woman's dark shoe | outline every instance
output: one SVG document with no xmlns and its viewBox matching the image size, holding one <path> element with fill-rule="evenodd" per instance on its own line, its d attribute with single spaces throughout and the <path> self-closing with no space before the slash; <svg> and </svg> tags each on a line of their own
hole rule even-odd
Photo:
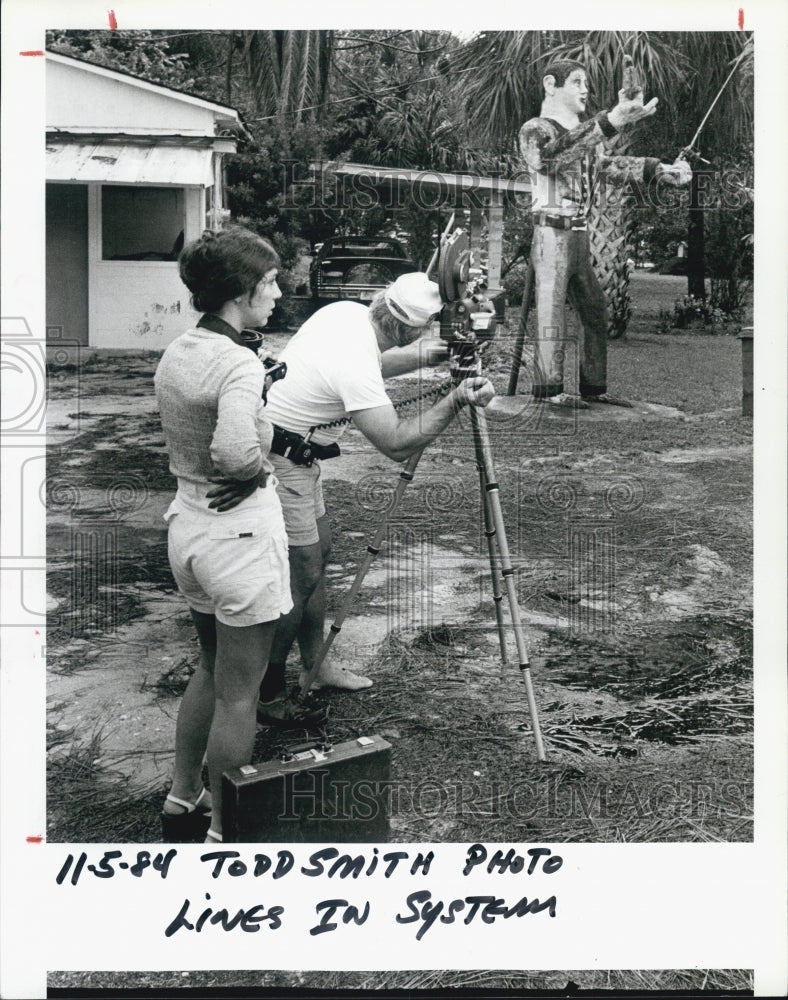
<svg viewBox="0 0 788 1000">
<path fill-rule="evenodd" d="M 179 806 L 180 812 L 168 812 L 163 810 L 161 814 L 162 838 L 165 843 L 177 843 L 202 842 L 210 826 L 212 809 L 209 793 L 203 787 L 197 798 L 192 802 L 168 794 L 164 802 Z"/>
<path fill-rule="evenodd" d="M 258 701 L 257 710 L 257 719 L 259 723 L 280 728 L 319 728 L 325 725 L 328 715 L 327 710 L 309 697 L 300 698 L 297 688 L 289 694 L 284 694 L 279 698 L 273 701 L 267 702 Z"/>
</svg>

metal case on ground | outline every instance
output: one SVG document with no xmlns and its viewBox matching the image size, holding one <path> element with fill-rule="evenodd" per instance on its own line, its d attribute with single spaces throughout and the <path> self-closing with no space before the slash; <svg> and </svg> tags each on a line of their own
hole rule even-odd
<svg viewBox="0 0 788 1000">
<path fill-rule="evenodd" d="M 282 759 L 249 765 L 228 772 L 223 776 L 222 811 L 223 841 L 237 843 L 321 843 L 385 842 L 388 838 L 388 796 L 390 780 L 391 745 L 380 736 L 374 735 L 332 745 L 319 741 L 290 748 Z"/>
</svg>

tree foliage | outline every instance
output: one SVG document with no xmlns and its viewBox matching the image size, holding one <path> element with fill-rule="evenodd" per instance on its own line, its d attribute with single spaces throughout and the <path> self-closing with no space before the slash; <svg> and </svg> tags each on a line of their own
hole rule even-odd
<svg viewBox="0 0 788 1000">
<path fill-rule="evenodd" d="M 162 85 L 196 92 L 239 109 L 247 129 L 236 156 L 227 160 L 230 205 L 236 217 L 280 241 L 319 241 L 337 229 L 371 233 L 406 229 L 413 259 L 424 265 L 444 218 L 415 204 L 393 213 L 380 203 L 362 210 L 345 207 L 330 189 L 317 193 L 306 185 L 286 190 L 287 169 L 305 178 L 310 160 L 334 159 L 413 169 L 513 174 L 519 169 L 515 139 L 522 123 L 540 111 L 542 70 L 552 57 L 577 58 L 587 67 L 594 110 L 613 105 L 620 85 L 624 53 L 631 55 L 640 73 L 646 97 L 659 97 L 658 114 L 635 127 L 633 152 L 669 160 L 690 143 L 707 110 L 712 109 L 694 150 L 716 169 L 737 170 L 743 187 L 751 186 L 753 78 L 752 37 L 744 32 L 483 31 L 462 37 L 447 31 L 385 30 L 119 32 L 48 32 L 47 45 L 59 52 L 138 75 Z M 734 283 L 750 265 L 747 241 L 748 211 L 721 204 L 713 211 L 693 209 L 690 237 L 691 267 L 704 271 L 696 238 L 708 235 L 705 257 L 711 276 L 731 272 Z M 635 235 L 653 259 L 658 238 L 673 241 L 683 213 L 685 230 L 690 205 L 640 207 Z M 528 234 L 508 234 L 505 270 L 527 253 Z M 736 261 L 723 261 L 725 246 L 737 247 Z"/>
<path fill-rule="evenodd" d="M 174 89 L 188 89 L 195 83 L 190 73 L 188 54 L 171 52 L 169 41 L 150 31 L 119 32 L 107 31 L 46 31 L 46 47 L 59 53 L 110 68 L 126 72 Z"/>
</svg>

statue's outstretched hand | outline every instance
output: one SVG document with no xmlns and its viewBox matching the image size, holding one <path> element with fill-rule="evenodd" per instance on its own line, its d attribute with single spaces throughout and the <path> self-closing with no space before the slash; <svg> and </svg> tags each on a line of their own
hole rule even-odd
<svg viewBox="0 0 788 1000">
<path fill-rule="evenodd" d="M 619 130 L 622 126 L 632 124 L 644 118 L 655 114 L 659 98 L 653 98 L 645 105 L 643 101 L 643 89 L 638 90 L 632 98 L 626 96 L 626 91 L 622 89 L 618 96 L 618 103 L 608 114 L 608 122 Z"/>
<path fill-rule="evenodd" d="M 667 183 L 674 186 L 684 186 L 690 183 L 692 178 L 692 169 L 690 165 L 686 160 L 679 158 L 672 164 L 668 164 L 660 163 L 657 169 L 657 176 L 662 179 Z"/>
</svg>

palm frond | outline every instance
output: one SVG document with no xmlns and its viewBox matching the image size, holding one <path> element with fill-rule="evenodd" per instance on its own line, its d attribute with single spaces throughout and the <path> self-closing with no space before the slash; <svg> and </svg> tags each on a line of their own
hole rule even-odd
<svg viewBox="0 0 788 1000">
<path fill-rule="evenodd" d="M 568 37 L 566 32 L 522 31 L 479 32 L 450 58 L 450 73 L 462 95 L 468 127 L 495 148 L 508 148 L 524 120 L 538 112 L 541 99 L 541 79 L 539 71 L 548 52 Z"/>
<path fill-rule="evenodd" d="M 331 55 L 335 33 L 331 31 L 298 31 L 243 31 L 243 51 L 247 77 L 257 109 L 265 115 L 292 116 L 292 124 L 299 122 L 305 112 L 314 117 L 313 107 L 325 101 L 329 80 Z"/>
<path fill-rule="evenodd" d="M 616 102 L 622 79 L 624 54 L 630 55 L 639 74 L 646 98 L 654 96 L 671 100 L 690 70 L 690 62 L 680 49 L 653 32 L 633 31 L 626 32 L 610 31 L 593 31 L 585 34 L 581 39 L 568 41 L 556 46 L 546 54 L 546 59 L 573 59 L 582 63 L 586 70 L 593 103 L 600 108 L 609 108 Z"/>
</svg>

